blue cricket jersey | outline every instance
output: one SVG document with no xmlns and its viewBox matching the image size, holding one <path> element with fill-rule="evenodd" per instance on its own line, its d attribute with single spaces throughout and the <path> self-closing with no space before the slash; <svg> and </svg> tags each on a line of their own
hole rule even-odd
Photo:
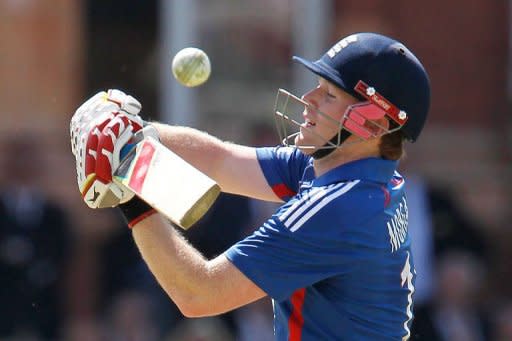
<svg viewBox="0 0 512 341">
<path fill-rule="evenodd" d="M 284 147 L 258 149 L 257 154 L 263 172 L 270 186 L 286 202 L 258 230 L 226 251 L 225 255 L 233 264 L 273 299 L 275 336 L 278 341 L 339 340 L 363 341 L 392 340 L 407 340 L 412 316 L 412 295 L 414 291 L 414 270 L 407 228 L 408 213 L 403 178 L 396 172 L 397 162 L 376 158 L 361 159 L 337 167 L 319 177 L 315 177 L 311 158 L 296 149 Z"/>
</svg>

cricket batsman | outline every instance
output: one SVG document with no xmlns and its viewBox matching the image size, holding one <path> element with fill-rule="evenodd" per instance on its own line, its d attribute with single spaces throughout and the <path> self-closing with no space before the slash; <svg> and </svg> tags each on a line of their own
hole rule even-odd
<svg viewBox="0 0 512 341">
<path fill-rule="evenodd" d="M 158 133 L 161 143 L 216 181 L 223 191 L 263 200 L 281 202 L 281 207 L 250 235 L 213 259 L 204 259 L 165 218 L 142 200 L 112 183 L 112 172 L 119 162 L 121 149 L 144 124 L 139 116 L 140 104 L 132 97 L 116 90 L 93 97 L 77 110 L 71 122 L 73 152 L 76 156 L 79 187 L 82 193 L 91 189 L 87 184 L 97 182 L 93 195 L 100 199 L 87 203 L 93 208 L 116 205 L 123 212 L 140 253 L 161 286 L 186 317 L 216 316 L 270 295 L 273 301 L 275 338 L 280 341 L 341 340 L 409 340 L 413 309 L 415 272 L 408 232 L 408 210 L 404 178 L 396 171 L 407 141 L 413 142 L 418 139 L 426 120 L 430 101 L 430 87 L 427 73 L 418 59 L 404 44 L 389 37 L 373 33 L 356 33 L 339 40 L 315 62 L 293 56 L 293 60 L 318 76 L 318 82 L 300 98 L 281 88 L 278 92 L 275 114 L 279 127 L 295 127 L 294 131 L 279 128 L 284 142 L 277 147 L 255 148 L 223 141 L 193 128 L 173 126 L 154 122 L 150 124 Z M 225 229 L 234 228 L 226 218 Z M 160 190 L 172 192 L 173 187 Z M 294 105 L 301 110 L 290 110 Z"/>
</svg>

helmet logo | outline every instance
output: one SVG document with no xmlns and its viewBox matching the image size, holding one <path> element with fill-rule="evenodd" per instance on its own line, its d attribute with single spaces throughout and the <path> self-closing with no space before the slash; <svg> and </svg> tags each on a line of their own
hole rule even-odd
<svg viewBox="0 0 512 341">
<path fill-rule="evenodd" d="M 351 35 L 347 37 L 346 37 L 335 44 L 332 48 L 328 50 L 327 54 L 330 58 L 334 58 L 342 49 L 346 47 L 350 44 L 356 42 L 358 39 L 357 35 Z"/>
<path fill-rule="evenodd" d="M 397 123 L 401 125 L 405 124 L 408 118 L 406 112 L 398 108 L 375 90 L 375 88 L 368 85 L 360 80 L 356 85 L 354 89 L 358 93 L 385 111 L 389 117 Z"/>
<path fill-rule="evenodd" d="M 372 87 L 368 87 L 366 90 L 366 94 L 369 96 L 373 96 L 375 93 L 376 92 L 374 88 Z"/>
</svg>

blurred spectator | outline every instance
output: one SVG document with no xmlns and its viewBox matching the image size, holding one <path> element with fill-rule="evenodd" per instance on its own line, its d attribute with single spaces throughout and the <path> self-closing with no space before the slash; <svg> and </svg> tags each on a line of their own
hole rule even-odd
<svg viewBox="0 0 512 341">
<path fill-rule="evenodd" d="M 488 322 L 481 316 L 482 312 L 473 300 L 479 289 L 478 285 L 482 280 L 480 270 L 488 266 L 490 257 L 483 231 L 460 207 L 448 187 L 413 176 L 409 176 L 408 188 L 409 222 L 412 243 L 412 249 L 417 271 L 416 288 L 412 340 L 426 340 L 430 341 L 443 340 L 463 340 L 468 341 L 486 340 Z"/>
<path fill-rule="evenodd" d="M 100 273 L 100 296 L 102 300 L 107 301 L 117 296 L 127 290 L 137 290 L 147 292 L 153 291 L 158 285 L 140 256 L 140 254 L 136 247 L 130 232 L 125 223 L 119 215 L 115 215 L 117 219 L 112 222 L 116 225 L 99 245 Z"/>
<path fill-rule="evenodd" d="M 225 325 L 219 317 L 206 317 L 208 318 L 190 319 L 184 319 L 172 330 L 164 337 L 163 341 L 236 341 L 232 333 Z"/>
<path fill-rule="evenodd" d="M 439 341 L 483 341 L 489 339 L 489 324 L 479 304 L 478 298 L 485 279 L 481 262 L 467 252 L 454 251 L 444 253 L 437 269 L 437 279 L 434 297 L 431 303 L 415 309 L 415 317 L 412 328 L 412 340 Z"/>
<path fill-rule="evenodd" d="M 497 341 L 508 341 L 512 340 L 512 302 L 506 302 L 508 303 L 502 304 L 502 308 L 498 309 L 493 321 L 493 327 L 492 325 L 493 335 L 492 340 Z"/>
<path fill-rule="evenodd" d="M 65 278 L 70 238 L 66 213 L 59 205 L 49 200 L 36 181 L 45 177 L 44 151 L 39 146 L 41 142 L 25 135 L 8 140 L 3 147 L 3 178 L 0 195 L 0 277 L 2 281 L 0 288 L 0 306 L 2 310 L 0 322 L 0 338 L 14 339 L 18 338 L 42 340 L 55 340 L 62 322 L 64 303 L 63 285 Z"/>
<path fill-rule="evenodd" d="M 435 185 L 431 182 L 427 188 L 428 202 L 432 218 L 432 223 L 434 230 L 434 254 L 436 259 L 440 259 L 445 252 L 450 252 L 455 249 L 465 251 L 470 253 L 480 261 L 487 263 L 489 256 L 488 248 L 483 230 L 468 214 L 461 209 L 449 188 L 444 185 Z"/>
<path fill-rule="evenodd" d="M 67 322 L 62 331 L 60 340 L 65 341 L 105 341 L 109 339 L 107 339 L 104 325 L 95 319 L 75 319 Z"/>
<path fill-rule="evenodd" d="M 449 188 L 414 174 L 409 174 L 407 184 L 407 199 L 409 211 L 409 231 L 412 242 L 412 251 L 417 273 L 415 297 L 415 307 L 428 303 L 431 297 L 436 274 L 434 270 L 439 260 L 443 258 L 445 253 L 457 250 L 469 253 L 485 266 L 488 265 L 490 255 L 483 230 L 470 216 L 462 210 Z"/>
<path fill-rule="evenodd" d="M 159 329 L 155 321 L 155 312 L 150 297 L 141 291 L 128 290 L 119 294 L 113 301 L 106 320 L 109 321 L 109 335 L 107 339 L 110 341 L 123 341 L 127 340 L 134 341 L 155 341 L 160 340 Z"/>
</svg>

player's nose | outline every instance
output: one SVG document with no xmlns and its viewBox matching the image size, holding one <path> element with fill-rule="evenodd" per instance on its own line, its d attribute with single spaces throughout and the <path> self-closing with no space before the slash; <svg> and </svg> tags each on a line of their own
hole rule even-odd
<svg viewBox="0 0 512 341">
<path fill-rule="evenodd" d="M 318 103 L 317 98 L 318 88 L 313 88 L 305 93 L 301 96 L 301 100 L 302 100 L 313 106 L 316 106 Z"/>
</svg>

